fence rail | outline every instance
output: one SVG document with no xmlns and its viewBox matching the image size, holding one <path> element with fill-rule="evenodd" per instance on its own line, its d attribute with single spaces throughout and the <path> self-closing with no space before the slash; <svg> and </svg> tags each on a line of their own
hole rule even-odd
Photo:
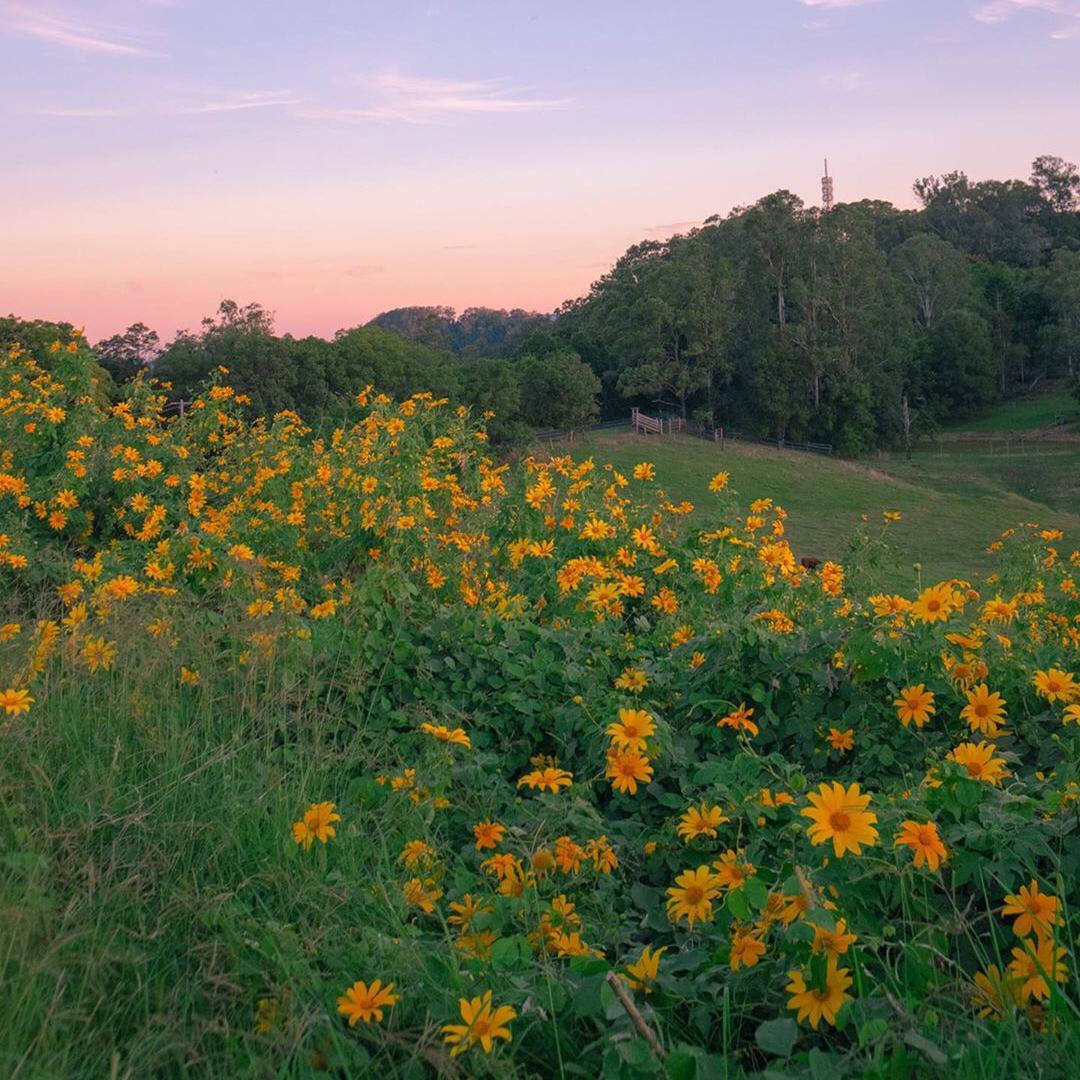
<svg viewBox="0 0 1080 1080">
<path fill-rule="evenodd" d="M 681 417 L 651 417 L 634 407 L 629 419 L 618 419 L 601 422 L 592 426 L 589 431 L 602 431 L 628 427 L 645 436 L 677 433 L 690 435 L 722 446 L 727 440 L 758 444 L 777 449 L 826 455 L 833 455 L 834 447 L 830 444 L 811 442 L 794 442 L 783 439 L 770 439 L 724 428 L 693 427 L 688 425 Z M 553 428 L 536 431 L 533 436 L 535 442 L 547 443 L 574 439 L 575 433 Z"/>
<path fill-rule="evenodd" d="M 759 444 L 782 450 L 790 450 L 798 452 L 814 453 L 822 455 L 833 455 L 834 447 L 830 444 L 811 442 L 790 441 L 782 438 L 772 439 L 723 428 L 717 428 L 711 434 L 706 431 L 697 433 L 700 437 L 714 441 L 722 445 L 727 440 Z"/>
</svg>

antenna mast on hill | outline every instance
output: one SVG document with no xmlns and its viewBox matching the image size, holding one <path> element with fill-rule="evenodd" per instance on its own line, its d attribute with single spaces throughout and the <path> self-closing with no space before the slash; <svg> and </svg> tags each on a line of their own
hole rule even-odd
<svg viewBox="0 0 1080 1080">
<path fill-rule="evenodd" d="M 824 162 L 824 175 L 821 180 L 822 198 L 822 202 L 823 210 L 827 213 L 833 209 L 834 199 L 833 178 L 829 176 L 827 157 Z"/>
</svg>

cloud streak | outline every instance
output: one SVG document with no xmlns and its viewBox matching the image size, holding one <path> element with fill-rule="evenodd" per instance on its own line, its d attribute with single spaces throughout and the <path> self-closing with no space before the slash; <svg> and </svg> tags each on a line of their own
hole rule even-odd
<svg viewBox="0 0 1080 1080">
<path fill-rule="evenodd" d="M 360 82 L 371 89 L 373 101 L 366 105 L 315 107 L 297 110 L 297 115 L 310 119 L 348 122 L 370 120 L 423 124 L 456 114 L 517 114 L 566 108 L 573 104 L 573 98 L 539 98 L 511 92 L 498 80 L 456 81 L 406 75 L 395 72 L 383 72 L 373 76 L 360 78 Z"/>
<path fill-rule="evenodd" d="M 175 113 L 189 115 L 236 112 L 253 109 L 289 106 L 301 103 L 303 99 L 290 91 L 257 91 L 240 93 L 217 100 L 191 105 L 179 106 L 171 110 Z"/>
<path fill-rule="evenodd" d="M 19 3 L 5 3 L 0 8 L 5 17 L 8 31 L 31 37 L 65 48 L 83 52 L 121 56 L 148 56 L 154 54 L 135 40 L 132 35 L 115 28 L 94 26 Z"/>
<path fill-rule="evenodd" d="M 1003 23 L 1019 14 L 1034 12 L 1056 16 L 1063 21 L 1050 35 L 1054 39 L 1063 40 L 1080 38 L 1080 0 L 990 0 L 976 6 L 972 11 L 973 17 L 979 22 L 991 25 Z"/>
</svg>

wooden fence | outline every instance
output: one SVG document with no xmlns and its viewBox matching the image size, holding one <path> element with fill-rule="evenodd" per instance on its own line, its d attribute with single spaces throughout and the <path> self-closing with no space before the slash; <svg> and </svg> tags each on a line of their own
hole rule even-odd
<svg viewBox="0 0 1080 1080">
<path fill-rule="evenodd" d="M 644 413 L 638 408 L 634 407 L 631 413 L 631 427 L 636 431 L 642 434 L 659 434 L 681 432 L 685 431 L 686 426 L 684 418 L 679 417 L 673 417 L 665 419 L 664 417 L 654 418 Z"/>
</svg>

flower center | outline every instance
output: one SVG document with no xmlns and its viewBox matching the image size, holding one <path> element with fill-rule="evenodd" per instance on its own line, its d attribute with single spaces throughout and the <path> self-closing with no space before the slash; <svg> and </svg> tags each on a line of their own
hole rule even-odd
<svg viewBox="0 0 1080 1080">
<path fill-rule="evenodd" d="M 968 761 L 966 766 L 969 777 L 973 778 L 977 778 L 981 776 L 983 769 L 982 763 Z"/>
<path fill-rule="evenodd" d="M 843 831 L 848 830 L 851 826 L 851 818 L 845 811 L 836 811 L 830 815 L 830 824 L 833 829 L 837 831 Z"/>
<path fill-rule="evenodd" d="M 687 905 L 697 905 L 703 900 L 703 889 L 699 886 L 694 885 L 688 887 L 685 891 L 684 900 Z"/>
</svg>

